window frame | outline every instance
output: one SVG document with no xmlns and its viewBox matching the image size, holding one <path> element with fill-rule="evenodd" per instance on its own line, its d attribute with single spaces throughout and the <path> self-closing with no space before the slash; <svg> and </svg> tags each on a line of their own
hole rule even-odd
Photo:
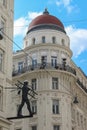
<svg viewBox="0 0 87 130">
<path fill-rule="evenodd" d="M 0 51 L 0 71 L 4 71 L 4 52 L 1 48 Z"/>
<path fill-rule="evenodd" d="M 55 44 L 56 42 L 56 37 L 54 35 L 52 38 L 52 43 Z"/>
<path fill-rule="evenodd" d="M 59 89 L 58 81 L 58 77 L 52 77 L 52 89 L 57 90 Z"/>
<path fill-rule="evenodd" d="M 54 125 L 53 128 L 53 130 L 60 130 L 60 125 Z"/>
<path fill-rule="evenodd" d="M 32 88 L 33 90 L 37 90 L 37 79 L 35 78 L 31 80 Z"/>
<path fill-rule="evenodd" d="M 51 63 L 52 67 L 56 67 L 57 65 L 57 56 L 51 56 Z"/>
<path fill-rule="evenodd" d="M 42 43 L 46 43 L 46 41 L 45 36 L 42 36 Z"/>
<path fill-rule="evenodd" d="M 53 99 L 52 102 L 52 113 L 55 114 L 59 114 L 59 99 Z"/>
<path fill-rule="evenodd" d="M 31 103 L 31 109 L 33 113 L 37 114 L 37 100 L 32 100 Z"/>
<path fill-rule="evenodd" d="M 31 125 L 31 130 L 37 130 L 37 125 L 33 125 L 32 127 Z"/>
</svg>

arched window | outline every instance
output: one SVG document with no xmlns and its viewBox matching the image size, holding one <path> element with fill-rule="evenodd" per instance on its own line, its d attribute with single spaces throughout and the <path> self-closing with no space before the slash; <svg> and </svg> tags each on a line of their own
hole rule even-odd
<svg viewBox="0 0 87 130">
<path fill-rule="evenodd" d="M 56 38 L 54 37 L 52 37 L 52 43 L 56 43 Z"/>
<path fill-rule="evenodd" d="M 45 40 L 45 36 L 42 36 L 42 43 L 43 43 L 47 42 Z"/>
<path fill-rule="evenodd" d="M 61 41 L 63 46 L 65 46 L 65 40 L 63 38 L 62 41 Z"/>
<path fill-rule="evenodd" d="M 35 38 L 32 39 L 32 44 L 35 45 Z"/>
</svg>

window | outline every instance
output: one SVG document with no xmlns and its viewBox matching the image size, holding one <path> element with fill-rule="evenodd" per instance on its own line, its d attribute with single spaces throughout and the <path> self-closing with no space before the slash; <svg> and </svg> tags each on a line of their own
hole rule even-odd
<svg viewBox="0 0 87 130">
<path fill-rule="evenodd" d="M 31 82 L 32 86 L 32 89 L 35 90 L 36 90 L 37 84 L 36 79 L 32 79 L 32 84 Z"/>
<path fill-rule="evenodd" d="M 51 56 L 51 65 L 54 67 L 58 66 L 57 65 L 57 57 L 55 56 Z"/>
<path fill-rule="evenodd" d="M 20 104 L 17 104 L 17 113 L 20 105 Z M 22 116 L 22 111 L 20 113 Z"/>
<path fill-rule="evenodd" d="M 32 66 L 33 68 L 37 66 L 37 59 L 33 59 L 32 62 Z"/>
<path fill-rule="evenodd" d="M 65 40 L 63 38 L 62 40 L 62 44 L 64 47 L 65 43 Z"/>
<path fill-rule="evenodd" d="M 37 130 L 37 126 L 32 126 L 32 130 Z"/>
<path fill-rule="evenodd" d="M 2 130 L 2 127 L 0 125 L 0 130 Z"/>
<path fill-rule="evenodd" d="M 2 0 L 3 4 L 2 2 L 3 6 L 7 7 L 7 0 Z"/>
<path fill-rule="evenodd" d="M 42 39 L 42 43 L 45 43 L 45 36 L 43 36 Z"/>
<path fill-rule="evenodd" d="M 58 89 L 58 78 L 53 77 L 52 80 L 52 89 Z"/>
<path fill-rule="evenodd" d="M 0 110 L 2 110 L 2 88 L 0 86 Z"/>
<path fill-rule="evenodd" d="M 33 101 L 31 101 L 31 106 L 32 112 L 36 114 L 37 112 L 37 101 L 35 100 Z"/>
<path fill-rule="evenodd" d="M 44 68 L 46 67 L 47 61 L 47 56 L 42 56 L 41 59 L 41 68 L 45 69 Z"/>
<path fill-rule="evenodd" d="M 32 39 L 32 44 L 35 45 L 35 38 Z"/>
<path fill-rule="evenodd" d="M 2 16 L 1 23 L 1 27 L 2 29 L 1 30 L 3 37 L 4 35 L 3 34 L 4 32 L 5 34 L 6 25 L 6 21 Z M 4 38 L 5 38 L 6 37 L 4 37 Z"/>
<path fill-rule="evenodd" d="M 4 61 L 4 53 L 1 49 L 0 51 L 0 71 L 3 71 Z"/>
<path fill-rule="evenodd" d="M 23 62 L 19 62 L 18 65 L 18 72 L 21 72 L 23 68 Z"/>
<path fill-rule="evenodd" d="M 60 126 L 58 125 L 54 125 L 53 128 L 53 130 L 60 130 Z"/>
<path fill-rule="evenodd" d="M 53 114 L 59 114 L 59 100 L 53 100 L 53 107 L 52 105 L 53 109 Z"/>
<path fill-rule="evenodd" d="M 52 43 L 56 43 L 56 38 L 54 37 L 52 37 Z"/>
</svg>

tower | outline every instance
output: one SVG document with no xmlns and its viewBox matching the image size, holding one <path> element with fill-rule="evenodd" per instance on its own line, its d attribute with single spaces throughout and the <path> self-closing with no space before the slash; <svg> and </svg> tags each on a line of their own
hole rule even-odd
<svg viewBox="0 0 87 130">
<path fill-rule="evenodd" d="M 77 98 L 81 101 L 84 99 L 85 104 L 87 104 L 87 96 L 86 87 L 87 78 L 82 72 L 74 63 L 71 59 L 72 55 L 72 51 L 70 49 L 70 42 L 69 38 L 66 33 L 63 23 L 57 18 L 54 16 L 49 14 L 49 13 L 46 8 L 42 15 L 39 16 L 32 20 L 32 21 L 29 25 L 28 30 L 24 39 L 24 49 L 19 51 L 19 52 L 14 53 L 13 60 L 13 64 L 14 68 L 13 73 L 13 82 L 16 83 L 18 79 L 23 82 L 25 80 L 29 81 L 29 83 L 34 90 L 37 91 L 38 95 L 33 101 L 31 98 L 31 105 L 32 111 L 37 113 L 32 118 L 23 120 L 19 125 L 16 121 L 15 125 L 15 129 L 37 130 L 75 130 L 82 129 L 81 127 L 83 126 L 85 130 L 86 130 L 87 126 L 87 117 L 86 108 L 87 106 L 82 107 L 82 102 L 77 102 L 80 104 L 78 105 L 77 106 L 76 101 L 72 101 Z M 13 103 L 14 110 L 13 114 L 16 115 L 18 103 L 19 105 L 20 103 L 20 98 L 18 95 L 15 99 L 13 95 L 14 104 Z M 28 114 L 27 110 L 25 105 L 24 111 L 23 109 L 22 114 Z M 78 123 L 80 121 L 82 125 L 79 126 Z M 16 103 L 17 105 L 16 107 L 15 105 Z M 83 79 L 82 81 L 80 80 Z M 83 88 L 81 87 L 84 86 Z"/>
</svg>

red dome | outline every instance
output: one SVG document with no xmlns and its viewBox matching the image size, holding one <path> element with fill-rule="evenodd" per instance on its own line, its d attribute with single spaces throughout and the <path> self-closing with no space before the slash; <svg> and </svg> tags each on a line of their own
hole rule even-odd
<svg viewBox="0 0 87 130">
<path fill-rule="evenodd" d="M 55 16 L 49 15 L 49 13 L 46 9 L 45 11 L 42 15 L 38 16 L 33 20 L 32 21 L 29 26 L 28 31 L 34 27 L 40 25 L 44 25 L 44 24 L 48 25 L 52 25 L 52 24 L 57 26 L 64 30 L 64 27 L 61 21 L 57 18 Z"/>
</svg>

